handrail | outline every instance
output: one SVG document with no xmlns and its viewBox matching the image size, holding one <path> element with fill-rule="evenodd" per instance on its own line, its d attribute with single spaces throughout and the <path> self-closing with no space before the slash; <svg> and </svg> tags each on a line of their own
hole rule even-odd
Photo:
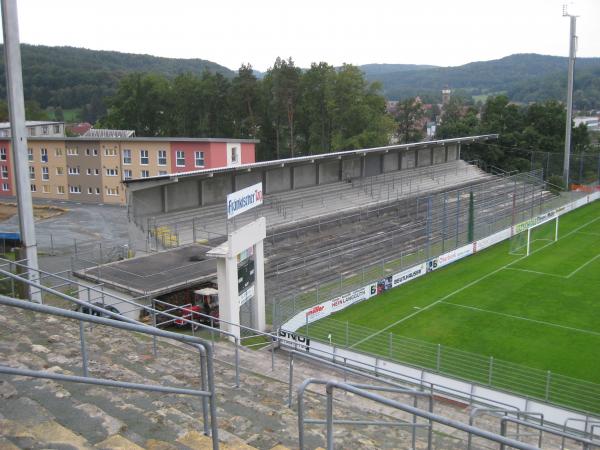
<svg viewBox="0 0 600 450">
<path fill-rule="evenodd" d="M 120 300 L 120 302 L 132 305 L 151 314 L 153 318 L 153 326 L 155 323 L 157 314 L 161 314 L 172 319 L 180 320 L 191 325 L 197 325 L 202 328 L 227 336 L 234 340 L 235 348 L 235 355 L 236 387 L 239 387 L 239 339 L 235 334 L 216 328 L 179 316 L 157 310 L 154 308 L 111 294 L 110 297 Z M 93 303 L 80 300 L 56 290 L 22 277 L 16 274 L 0 269 L 0 275 L 4 275 L 57 296 L 63 299 L 76 304 L 81 307 L 85 307 L 104 315 L 123 321 L 130 323 L 138 324 L 140 322 L 117 313 L 112 312 L 106 309 L 93 304 Z M 100 293 L 104 297 L 106 293 L 92 286 L 85 286 L 86 289 Z M 48 273 L 38 269 L 36 269 L 38 273 Z M 67 281 L 82 286 L 80 284 L 67 279 Z M 156 340 L 154 340 L 155 354 L 156 352 Z"/>
<path fill-rule="evenodd" d="M 470 411 L 469 416 L 469 425 L 473 425 L 474 418 L 479 414 L 486 413 L 503 413 L 505 417 L 510 414 L 514 414 L 519 418 L 522 416 L 540 416 L 540 424 L 543 425 L 544 423 L 544 414 L 542 413 L 523 411 L 518 410 L 515 406 L 516 411 L 497 408 L 487 408 L 475 407 Z M 470 450 L 472 446 L 472 435 L 468 436 L 467 450 Z M 542 448 L 542 434 L 540 431 L 538 439 L 538 446 Z M 517 436 L 519 436 L 519 425 L 517 425 Z"/>
<path fill-rule="evenodd" d="M 550 434 L 569 439 L 582 444 L 583 450 L 589 450 L 590 446 L 600 448 L 600 442 L 578 437 L 549 427 L 532 423 L 522 420 L 506 416 L 501 418 L 501 434 L 504 436 L 507 430 L 507 423 L 509 422 L 522 425 L 531 428 Z M 501 445 L 500 450 L 504 450 L 506 445 Z"/>
<path fill-rule="evenodd" d="M 588 429 L 588 425 L 592 425 L 589 434 L 589 435 L 593 441 L 594 437 L 594 427 L 600 426 L 600 420 L 590 420 L 588 416 L 584 419 L 574 418 L 567 418 L 564 423 L 563 428 L 563 432 L 567 434 L 568 422 L 584 422 L 584 430 L 583 432 L 584 436 L 588 434 L 587 427 Z M 565 441 L 566 437 L 562 437 L 562 446 L 564 449 Z"/>
<path fill-rule="evenodd" d="M 326 414 L 327 434 L 327 450 L 333 450 L 334 446 L 334 442 L 333 427 L 334 423 L 333 416 L 333 393 L 334 389 L 342 390 L 395 409 L 409 413 L 414 416 L 426 419 L 429 423 L 428 447 L 431 448 L 431 439 L 434 421 L 435 422 L 499 443 L 507 445 L 520 450 L 539 450 L 538 448 L 473 426 L 401 403 L 347 383 L 308 378 L 302 384 L 298 389 L 298 395 L 300 399 L 308 385 L 312 383 L 325 384 L 326 388 L 327 404 Z M 298 418 L 300 431 L 299 436 L 303 433 L 303 424 L 304 410 L 299 407 L 298 412 Z M 300 442 L 300 449 L 303 450 L 303 442 Z"/>
<path fill-rule="evenodd" d="M 193 346 L 200 352 L 201 368 L 200 372 L 203 388 L 208 381 L 208 389 L 199 390 L 183 390 L 175 388 L 167 388 L 159 386 L 98 379 L 87 377 L 85 344 L 82 335 L 82 352 L 84 359 L 84 377 L 62 375 L 63 381 L 82 382 L 90 384 L 100 384 L 108 386 L 164 392 L 168 389 L 173 393 L 178 393 L 199 396 L 209 400 L 210 406 L 210 423 L 213 446 L 213 450 L 219 450 L 216 399 L 216 393 L 214 379 L 213 354 L 212 349 L 209 343 L 200 338 L 168 332 L 144 325 L 112 320 L 87 314 L 20 300 L 0 295 L 0 305 L 19 308 L 39 313 L 52 315 L 80 321 L 80 331 L 83 330 L 82 322 L 87 322 L 133 332 L 137 332 L 179 341 Z M 26 376 L 36 376 L 47 378 L 57 375 L 42 371 L 31 371 L 30 375 L 20 372 Z M 18 374 L 13 371 L 22 371 L 22 369 L 0 366 L 0 372 Z M 206 418 L 206 409 L 203 402 L 205 434 L 208 430 L 208 422 Z M 205 373 L 203 360 L 206 365 L 206 379 Z"/>
<path fill-rule="evenodd" d="M 304 424 L 323 424 L 327 422 L 323 420 L 304 419 L 304 393 L 310 384 L 318 384 L 325 385 L 328 381 L 312 378 L 308 378 L 298 387 L 298 415 L 299 437 L 299 446 L 300 450 L 304 449 Z M 417 424 L 416 415 L 413 415 L 413 422 L 399 421 L 401 422 L 377 421 L 343 420 L 336 420 L 335 423 L 361 425 L 405 426 L 412 428 L 412 447 L 416 449 L 416 428 L 428 427 L 428 438 L 431 443 L 432 428 L 428 425 Z M 415 408 L 417 404 L 418 397 L 425 397 L 429 399 L 428 406 L 430 412 L 433 412 L 433 395 L 409 389 L 392 387 L 387 387 L 352 383 L 351 385 L 363 389 L 399 393 L 413 396 Z"/>
</svg>

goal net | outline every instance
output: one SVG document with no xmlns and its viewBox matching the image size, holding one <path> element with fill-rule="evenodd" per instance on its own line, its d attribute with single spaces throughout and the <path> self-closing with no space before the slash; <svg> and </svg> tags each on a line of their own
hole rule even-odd
<svg viewBox="0 0 600 450">
<path fill-rule="evenodd" d="M 526 223 L 515 226 L 514 233 L 510 240 L 510 253 L 516 255 L 526 256 L 538 249 L 558 239 L 559 216 L 555 216 L 536 223 Z"/>
</svg>

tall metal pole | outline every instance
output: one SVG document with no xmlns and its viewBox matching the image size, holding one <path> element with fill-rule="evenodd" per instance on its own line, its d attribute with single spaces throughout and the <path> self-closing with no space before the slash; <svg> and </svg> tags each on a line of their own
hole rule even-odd
<svg viewBox="0 0 600 450">
<path fill-rule="evenodd" d="M 568 76 L 567 99 L 567 104 L 565 146 L 563 173 L 563 178 L 566 189 L 569 190 L 569 169 L 571 146 L 572 113 L 573 91 L 573 76 L 577 41 L 576 32 L 576 16 L 567 14 L 566 6 L 563 6 L 563 16 L 570 17 L 570 38 L 569 55 Z"/>
<path fill-rule="evenodd" d="M 4 55 L 8 102 L 12 141 L 12 153 L 14 164 L 15 183 L 21 236 L 21 240 L 24 247 L 27 264 L 30 268 L 28 275 L 29 279 L 36 282 L 39 280 L 37 250 L 34 223 L 32 197 L 30 189 L 24 99 L 17 9 L 16 0 L 1 0 L 1 5 L 4 47 Z M 42 302 L 41 290 L 29 286 L 29 299 L 38 303 Z"/>
</svg>

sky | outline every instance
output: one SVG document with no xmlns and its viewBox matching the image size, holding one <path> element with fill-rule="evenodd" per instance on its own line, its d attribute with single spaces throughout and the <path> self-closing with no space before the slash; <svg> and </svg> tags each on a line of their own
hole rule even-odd
<svg viewBox="0 0 600 450">
<path fill-rule="evenodd" d="M 199 58 L 209 60 L 235 70 L 243 63 L 251 63 L 256 70 L 264 71 L 271 67 L 277 56 L 292 57 L 298 67 L 309 67 L 310 63 L 324 61 L 332 65 L 380 63 L 423 64 L 454 66 L 476 61 L 496 59 L 516 53 L 533 53 L 568 56 L 569 19 L 562 17 L 562 6 L 566 1 L 569 13 L 577 14 L 578 57 L 600 57 L 600 0 L 398 0 L 341 1 L 337 0 L 231 0 L 227 1 L 175 0 L 104 0 L 100 1 L 70 0 L 17 0 L 21 42 L 54 46 L 61 45 L 181 58 Z"/>
</svg>

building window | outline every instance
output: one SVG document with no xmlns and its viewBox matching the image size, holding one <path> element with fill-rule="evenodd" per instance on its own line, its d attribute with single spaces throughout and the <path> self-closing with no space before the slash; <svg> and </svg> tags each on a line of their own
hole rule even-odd
<svg viewBox="0 0 600 450">
<path fill-rule="evenodd" d="M 86 174 L 88 175 L 92 175 L 92 173 L 93 173 L 91 168 L 87 168 Z"/>
<path fill-rule="evenodd" d="M 47 181 L 49 180 L 49 168 L 47 167 L 42 167 L 42 180 Z"/>
<path fill-rule="evenodd" d="M 5 161 L 7 160 L 7 153 L 6 148 L 0 148 L 0 160 Z"/>
<path fill-rule="evenodd" d="M 53 127 L 55 135 L 56 134 L 60 133 L 60 125 L 54 125 Z"/>
<path fill-rule="evenodd" d="M 184 151 L 176 151 L 176 165 L 179 167 L 185 167 L 185 155 Z"/>
<path fill-rule="evenodd" d="M 140 164 L 143 165 L 148 165 L 149 163 L 149 159 L 148 150 L 141 150 L 140 153 Z"/>
<path fill-rule="evenodd" d="M 118 174 L 118 170 L 116 169 L 111 169 L 107 168 L 106 171 L 106 175 L 109 176 L 117 176 Z"/>
<path fill-rule="evenodd" d="M 123 152 L 123 164 L 130 164 L 132 163 L 131 154 L 131 150 L 129 149 L 124 149 Z"/>
<path fill-rule="evenodd" d="M 110 196 L 117 196 L 118 194 L 118 188 L 108 188 L 107 186 L 106 190 L 106 194 Z"/>
<path fill-rule="evenodd" d="M 167 151 L 165 150 L 158 150 L 158 165 L 159 165 L 163 166 L 167 164 Z"/>
<path fill-rule="evenodd" d="M 1 165 L 1 177 L 5 179 L 9 178 L 8 177 L 8 166 L 3 165 L 2 167 Z"/>
<path fill-rule="evenodd" d="M 125 180 L 132 179 L 132 170 L 127 170 L 126 168 L 123 173 L 124 174 L 124 178 Z"/>
<path fill-rule="evenodd" d="M 106 155 L 104 156 L 116 156 L 116 149 L 114 148 L 105 148 L 104 154 Z"/>
<path fill-rule="evenodd" d="M 92 187 L 88 187 L 87 192 L 89 194 L 93 194 L 93 189 Z"/>
<path fill-rule="evenodd" d="M 94 148 L 95 149 L 92 149 L 93 156 L 98 156 L 99 152 L 98 154 L 98 149 Z"/>
<path fill-rule="evenodd" d="M 198 167 L 204 167 L 204 152 L 202 151 L 196 151 L 195 154 L 195 166 Z"/>
<path fill-rule="evenodd" d="M 79 153 L 78 148 L 67 148 L 67 155 L 70 156 L 75 156 L 79 155 Z"/>
<path fill-rule="evenodd" d="M 36 136 L 36 131 L 35 127 L 32 127 L 28 129 L 30 137 L 31 136 Z"/>
<path fill-rule="evenodd" d="M 96 195 L 100 195 L 100 188 L 96 188 L 95 193 Z"/>
<path fill-rule="evenodd" d="M 37 188 L 35 184 L 31 184 L 30 187 L 31 192 L 37 192 Z"/>
<path fill-rule="evenodd" d="M 41 148 L 40 150 L 41 158 L 41 162 L 43 163 L 47 163 L 48 161 L 48 152 L 46 148 Z"/>
<path fill-rule="evenodd" d="M 88 147 L 86 150 L 86 156 L 90 156 L 91 155 L 91 151 Z"/>
<path fill-rule="evenodd" d="M 42 129 L 42 134 L 47 135 L 48 133 L 48 126 L 43 126 Z"/>
<path fill-rule="evenodd" d="M 94 175 L 99 175 L 99 169 L 95 169 Z"/>
<path fill-rule="evenodd" d="M 49 186 L 47 185 L 42 185 L 42 192 L 45 193 L 49 193 Z"/>
<path fill-rule="evenodd" d="M 33 166 L 29 166 L 29 171 L 30 179 L 34 180 L 35 178 L 35 168 Z"/>
<path fill-rule="evenodd" d="M 239 162 L 239 156 L 238 147 L 232 147 L 231 150 L 231 160 L 232 164 L 238 164 Z"/>
<path fill-rule="evenodd" d="M 4 191 L 8 191 L 9 189 L 9 184 L 7 183 L 3 183 L 2 186 L 2 190 Z"/>
<path fill-rule="evenodd" d="M 59 186 L 57 186 L 57 194 L 64 194 L 65 192 L 65 187 L 61 185 Z"/>
<path fill-rule="evenodd" d="M 63 155 L 63 151 L 62 148 L 56 148 L 55 151 L 55 156 L 61 156 Z"/>
<path fill-rule="evenodd" d="M 64 168 L 62 167 L 56 167 L 56 175 L 63 175 L 64 173 Z"/>
<path fill-rule="evenodd" d="M 28 148 L 28 161 L 32 162 L 34 161 L 33 150 L 32 148 Z"/>
<path fill-rule="evenodd" d="M 167 171 L 161 170 L 158 173 L 159 176 L 162 176 L 167 175 Z"/>
<path fill-rule="evenodd" d="M 80 170 L 79 167 L 69 167 L 68 170 L 68 174 L 71 175 L 78 175 L 80 174 Z"/>
<path fill-rule="evenodd" d="M 81 192 L 81 187 L 79 186 L 69 185 L 69 193 L 76 194 L 80 194 Z"/>
<path fill-rule="evenodd" d="M 149 171 L 147 170 L 142 170 L 141 173 L 141 178 L 147 178 L 151 175 L 149 175 Z"/>
</svg>

